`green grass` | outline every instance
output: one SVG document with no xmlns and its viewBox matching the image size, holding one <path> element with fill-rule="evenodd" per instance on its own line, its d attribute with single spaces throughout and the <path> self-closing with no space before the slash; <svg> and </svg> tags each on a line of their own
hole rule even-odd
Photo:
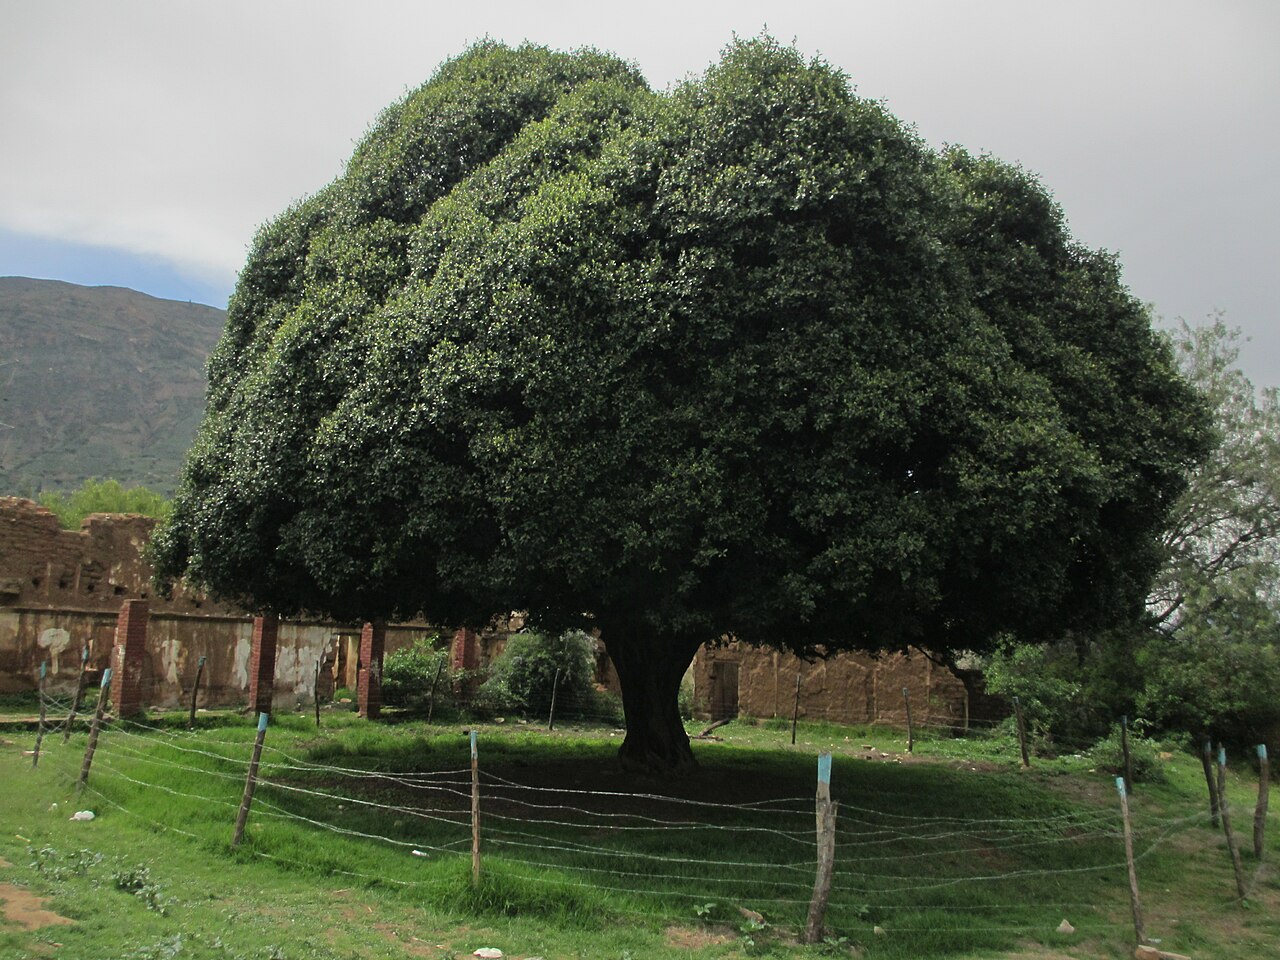
<svg viewBox="0 0 1280 960">
<path fill-rule="evenodd" d="M 680 781 L 628 780 L 613 765 L 618 736 L 608 729 L 489 724 L 479 728 L 484 859 L 480 885 L 470 883 L 469 745 L 461 725 L 370 725 L 345 712 L 328 712 L 319 732 L 306 715 L 283 715 L 269 729 L 260 785 L 243 846 L 229 846 L 255 727 L 248 719 L 205 716 L 192 734 L 177 714 L 105 732 L 86 793 L 73 792 L 86 735 L 47 738 L 40 769 L 30 770 L 29 733 L 9 732 L 0 751 L 0 858 L 0 881 L 49 899 L 45 906 L 76 922 L 26 931 L 0 923 L 0 956 L 284 958 L 445 957 L 497 945 L 511 957 L 862 956 L 880 958 L 1019 956 L 1130 957 L 1132 938 L 1115 787 L 1085 756 L 1068 755 L 1019 770 L 1016 745 L 1000 739 L 919 738 L 910 757 L 901 731 L 803 723 L 792 748 L 789 724 L 739 722 L 719 730 L 723 741 L 697 743 L 701 772 Z M 1177 952 L 1238 959 L 1265 955 L 1280 935 L 1276 873 L 1253 860 L 1249 830 L 1256 781 L 1231 774 L 1251 901 L 1234 905 L 1234 882 L 1221 837 L 1200 813 L 1203 782 L 1196 757 L 1169 758 L 1166 783 L 1138 786 L 1132 799 L 1149 933 Z M 835 754 L 832 791 L 840 806 L 828 945 L 798 946 L 813 877 L 814 755 L 824 748 Z M 450 790 L 420 790 L 411 775 L 456 770 Z M 762 913 L 768 926 L 757 930 L 738 908 Z M 71 811 L 94 809 L 91 823 L 68 822 Z M 1078 929 L 1070 938 L 1054 932 L 1064 916 Z"/>
</svg>

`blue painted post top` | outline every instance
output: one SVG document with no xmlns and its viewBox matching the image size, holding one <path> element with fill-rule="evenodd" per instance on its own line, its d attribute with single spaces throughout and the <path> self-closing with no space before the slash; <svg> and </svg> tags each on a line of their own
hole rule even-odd
<svg viewBox="0 0 1280 960">
<path fill-rule="evenodd" d="M 1220 766 L 1225 766 L 1227 761 L 1225 747 L 1219 747 L 1218 756 L 1218 762 Z"/>
<path fill-rule="evenodd" d="M 1115 781 L 1119 794 L 1123 797 L 1127 794 L 1123 777 L 1116 777 Z"/>
<path fill-rule="evenodd" d="M 477 749 L 477 732 L 474 730 L 470 730 L 470 741 L 471 757 L 473 760 L 477 758 L 478 754 Z"/>
<path fill-rule="evenodd" d="M 1122 715 L 1121 720 L 1121 726 L 1127 729 L 1127 715 Z"/>
<path fill-rule="evenodd" d="M 47 661 L 42 661 L 40 665 L 39 674 L 40 678 L 43 679 L 47 676 L 47 668 L 48 666 Z"/>
<path fill-rule="evenodd" d="M 268 714 L 262 711 L 259 715 L 258 725 L 257 728 L 258 732 L 263 732 L 267 729 L 268 721 Z"/>
<path fill-rule="evenodd" d="M 1268 758 L 1266 744 L 1259 744 L 1257 747 L 1257 755 L 1260 760 L 1267 760 Z"/>
<path fill-rule="evenodd" d="M 87 663 L 89 656 L 89 650 L 87 646 L 82 649 L 82 664 Z"/>
<path fill-rule="evenodd" d="M 831 780 L 832 758 L 830 753 L 822 753 L 818 759 L 818 782 L 830 785 Z"/>
<path fill-rule="evenodd" d="M 202 656 L 199 658 L 198 665 L 199 667 L 203 667 L 206 663 L 206 656 Z"/>
<path fill-rule="evenodd" d="M 110 683 L 112 672 L 111 668 L 106 668 L 103 673 L 101 684 L 103 688 L 107 687 Z"/>
</svg>

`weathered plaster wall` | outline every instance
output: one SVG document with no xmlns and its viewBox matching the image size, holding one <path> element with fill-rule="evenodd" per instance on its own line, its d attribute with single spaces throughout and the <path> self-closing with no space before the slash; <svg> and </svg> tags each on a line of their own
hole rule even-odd
<svg viewBox="0 0 1280 960">
<path fill-rule="evenodd" d="M 699 715 L 716 719 L 736 713 L 758 717 L 790 717 L 795 708 L 797 675 L 800 681 L 799 717 L 843 723 L 885 722 L 905 725 L 904 687 L 908 692 L 914 722 L 962 727 L 966 717 L 966 693 L 963 684 L 949 671 L 921 656 L 887 655 L 879 657 L 845 652 L 811 663 L 789 654 L 732 644 L 718 647 L 703 647 L 694 662 L 694 695 Z M 736 680 L 736 702 L 733 695 Z"/>
<path fill-rule="evenodd" d="M 201 680 L 201 705 L 235 705 L 248 697 L 252 617 L 177 586 L 169 599 L 151 595 L 151 570 L 142 553 L 155 521 L 137 516 L 91 515 L 78 531 L 63 531 L 52 513 L 27 499 L 0 497 L 0 693 L 32 690 L 40 662 L 49 662 L 48 690 L 55 696 L 74 691 L 83 649 L 89 648 L 88 668 L 96 674 L 111 664 L 117 613 L 124 599 L 148 599 L 151 613 L 143 672 L 143 703 L 169 708 L 188 703 L 200 656 L 208 658 Z M 274 706 L 280 710 L 314 698 L 317 661 L 328 660 L 334 678 L 321 686 L 355 688 L 360 626 L 310 621 L 287 621 L 280 623 L 275 669 Z M 399 624 L 387 628 L 388 653 L 435 631 L 425 624 Z"/>
</svg>

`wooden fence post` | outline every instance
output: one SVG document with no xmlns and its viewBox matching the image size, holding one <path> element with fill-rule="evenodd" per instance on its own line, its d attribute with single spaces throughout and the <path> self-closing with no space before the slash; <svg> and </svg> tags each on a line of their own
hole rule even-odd
<svg viewBox="0 0 1280 960">
<path fill-rule="evenodd" d="M 1132 793 L 1133 776 L 1132 771 L 1132 761 L 1128 736 L 1128 730 L 1127 715 L 1121 715 L 1121 742 L 1123 758 L 1125 787 L 1127 793 Z"/>
<path fill-rule="evenodd" d="M 801 672 L 797 671 L 795 688 L 795 692 L 791 730 L 791 743 L 794 747 L 796 743 L 798 716 L 801 686 Z"/>
<path fill-rule="evenodd" d="M 1269 800 L 1269 790 L 1270 770 L 1266 744 L 1259 744 L 1256 749 L 1259 760 L 1259 793 L 1255 811 L 1253 836 L 1255 857 L 1259 860 L 1263 859 L 1264 849 L 1264 832 Z"/>
<path fill-rule="evenodd" d="M 1132 831 L 1124 777 L 1117 777 L 1115 781 L 1120 796 L 1123 824 L 1123 832 L 1132 912 L 1136 941 L 1139 946 L 1147 943 L 1138 888 L 1134 856 Z"/>
<path fill-rule="evenodd" d="M 313 700 L 316 726 L 320 729 L 321 723 L 321 706 L 319 694 L 319 681 L 324 651 L 322 649 L 321 656 L 317 661 L 313 683 Z"/>
<path fill-rule="evenodd" d="M 83 790 L 86 785 L 97 743 L 109 693 L 112 673 L 111 668 L 106 668 L 102 676 L 99 696 L 94 717 L 91 723 L 86 749 L 77 783 L 77 791 Z"/>
<path fill-rule="evenodd" d="M 478 886 L 480 877 L 480 802 L 477 733 L 473 728 L 470 732 L 471 763 L 472 779 L 471 811 L 472 829 L 472 887 Z"/>
<path fill-rule="evenodd" d="M 1211 825 L 1216 829 L 1219 825 L 1219 818 L 1220 800 L 1214 774 L 1214 766 L 1212 756 L 1212 745 L 1210 739 L 1204 739 L 1202 750 L 1202 763 L 1209 796 L 1211 821 Z"/>
<path fill-rule="evenodd" d="M 238 846 L 242 840 L 256 787 L 257 777 L 268 721 L 268 713 L 260 712 L 258 721 L 257 732 L 249 766 L 244 792 L 236 820 L 232 843 L 233 848 Z"/>
<path fill-rule="evenodd" d="M 432 718 L 436 693 L 438 682 L 445 666 L 445 658 L 442 658 L 438 664 L 431 687 L 429 697 L 429 702 L 426 722 L 430 723 Z"/>
<path fill-rule="evenodd" d="M 1021 754 L 1022 765 L 1026 768 L 1030 766 L 1026 734 L 1025 724 L 1020 704 L 1019 697 L 1013 697 L 1013 702 L 1015 713 L 1016 725 Z"/>
<path fill-rule="evenodd" d="M 198 667 L 193 687 L 190 707 L 188 727 L 190 729 L 194 728 L 197 709 L 197 700 L 200 683 L 202 675 L 206 662 L 206 656 L 200 656 L 198 662 Z"/>
<path fill-rule="evenodd" d="M 1239 900 L 1246 899 L 1246 890 L 1243 869 L 1239 851 L 1230 820 L 1230 806 L 1226 786 L 1226 750 L 1220 743 L 1218 751 L 1218 776 L 1217 780 L 1220 814 L 1234 871 Z"/>
<path fill-rule="evenodd" d="M 44 737 L 46 716 L 46 701 L 45 690 L 48 661 L 42 661 L 39 670 L 38 694 L 39 702 L 39 715 L 37 736 L 34 747 L 32 765 L 34 769 L 38 764 L 42 743 Z"/>
<path fill-rule="evenodd" d="M 914 735 L 908 688 L 903 686 L 902 690 L 905 707 L 908 738 L 907 748 L 909 753 L 913 753 L 914 741 Z"/>
<path fill-rule="evenodd" d="M 834 863 L 837 805 L 831 801 L 830 787 L 832 758 L 830 753 L 822 753 L 818 759 L 818 775 L 816 795 L 816 820 L 818 860 L 813 892 L 809 908 L 803 942 L 810 944 L 821 943 L 823 936 L 823 924 L 830 894 Z"/>
<path fill-rule="evenodd" d="M 85 686 L 87 662 L 89 655 L 87 644 L 82 650 L 82 655 L 76 689 L 64 730 L 64 743 L 68 742 L 79 709 L 83 698 Z"/>
<path fill-rule="evenodd" d="M 557 667 L 553 681 L 553 687 L 549 713 L 548 726 L 549 731 L 554 729 L 554 722 L 557 692 L 558 692 L 558 684 L 561 673 L 561 669 Z"/>
</svg>

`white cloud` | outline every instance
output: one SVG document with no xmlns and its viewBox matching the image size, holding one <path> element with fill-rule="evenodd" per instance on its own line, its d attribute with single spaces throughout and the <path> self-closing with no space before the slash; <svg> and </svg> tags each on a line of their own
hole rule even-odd
<svg viewBox="0 0 1280 960">
<path fill-rule="evenodd" d="M 1254 351 L 1280 383 L 1280 331 L 1272 330 L 1268 273 L 1280 256 L 1280 198 L 1273 173 L 1280 160 L 1280 3 L 1091 0 L 1035 5 L 1022 0 L 810 3 L 714 2 L 453 4 L 223 0 L 219 2 L 14 2 L 0 7 L 0 227 L 162 256 L 205 273 L 237 270 L 256 226 L 338 174 L 353 145 L 382 107 L 427 78 L 440 62 L 486 34 L 511 43 L 526 38 L 560 48 L 595 45 L 636 61 L 657 88 L 702 70 L 732 36 L 770 32 L 845 69 L 863 95 L 881 99 L 932 142 L 954 141 L 1020 162 L 1043 175 L 1082 241 L 1120 251 L 1136 295 L 1193 320 L 1217 305 L 1255 334 Z"/>
</svg>

